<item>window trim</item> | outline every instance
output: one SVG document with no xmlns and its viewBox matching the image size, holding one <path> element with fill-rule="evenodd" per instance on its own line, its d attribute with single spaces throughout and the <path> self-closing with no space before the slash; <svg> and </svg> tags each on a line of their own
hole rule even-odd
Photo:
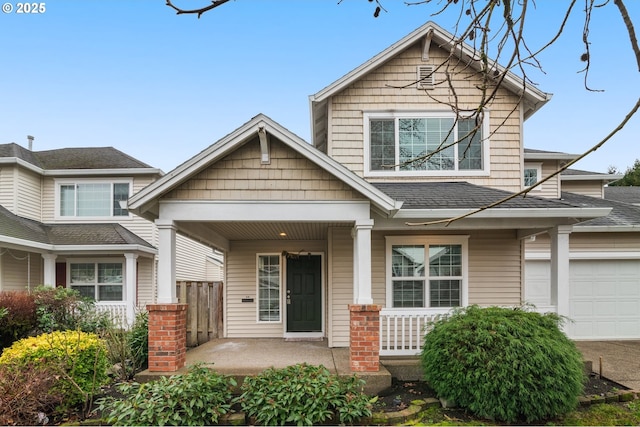
<svg viewBox="0 0 640 427">
<path fill-rule="evenodd" d="M 126 302 L 126 293 L 127 279 L 126 264 L 125 260 L 119 257 L 115 257 L 111 258 L 69 258 L 65 260 L 66 264 L 66 289 L 72 289 L 71 276 L 71 264 L 93 264 L 96 268 L 95 272 L 96 276 L 96 282 L 93 284 L 94 288 L 94 300 L 95 304 L 107 304 L 122 303 Z M 98 270 L 97 268 L 98 264 L 122 264 L 122 299 L 115 301 L 107 301 L 99 300 L 95 297 L 99 296 L 98 288 L 101 284 L 97 282 L 98 278 Z M 101 285 L 114 285 L 112 284 L 105 283 Z"/>
<path fill-rule="evenodd" d="M 111 214 L 108 216 L 79 216 L 75 215 L 71 216 L 63 216 L 60 214 L 61 202 L 61 187 L 66 185 L 91 184 L 109 184 L 111 187 L 111 195 L 113 201 L 113 189 L 115 184 L 128 184 L 129 188 L 129 197 L 131 197 L 133 190 L 133 179 L 129 178 L 121 179 L 106 179 L 98 178 L 76 179 L 65 179 L 55 179 L 54 182 L 55 189 L 54 202 L 54 219 L 58 221 L 71 221 L 75 222 L 90 221 L 116 220 L 118 221 L 122 220 L 124 221 L 133 219 L 131 212 L 127 212 L 127 215 L 117 216 L 113 215 L 113 209 L 111 209 Z"/>
<path fill-rule="evenodd" d="M 536 184 L 540 181 L 542 177 L 542 163 L 528 162 L 523 163 L 522 180 L 522 188 L 525 189 L 531 187 L 526 185 L 525 186 L 524 178 L 525 170 L 530 169 L 535 169 L 537 172 L 537 179 Z M 538 186 L 533 188 L 531 191 L 542 191 L 542 185 L 538 185 Z"/>
<path fill-rule="evenodd" d="M 256 301 L 255 305 L 256 313 L 256 322 L 260 324 L 281 324 L 283 321 L 283 270 L 283 258 L 281 253 L 273 252 L 256 253 L 256 262 L 255 266 L 256 276 Z M 259 264 L 259 260 L 261 256 L 277 256 L 279 261 L 279 282 L 278 286 L 279 294 L 278 298 L 279 306 L 279 316 L 278 320 L 260 320 L 260 287 Z"/>
<path fill-rule="evenodd" d="M 483 110 L 484 118 L 482 126 L 482 135 L 485 136 L 482 141 L 482 156 L 483 168 L 480 170 L 431 170 L 405 171 L 397 170 L 383 171 L 371 170 L 370 143 L 370 121 L 373 119 L 390 119 L 451 118 L 455 118 L 455 114 L 450 111 L 439 110 L 435 111 L 363 111 L 363 128 L 364 162 L 363 168 L 365 177 L 379 177 L 418 176 L 439 177 L 454 176 L 458 177 L 467 176 L 490 176 L 490 129 L 489 125 L 490 121 L 490 110 Z M 466 115 L 470 116 L 474 113 L 470 111 L 468 112 L 460 112 L 461 115 Z"/>
<path fill-rule="evenodd" d="M 431 245 L 460 245 L 462 253 L 462 274 L 460 294 L 460 306 L 464 307 L 468 305 L 468 283 L 469 277 L 468 270 L 469 266 L 468 257 L 468 247 L 469 235 L 409 235 L 405 236 L 386 236 L 385 259 L 385 265 L 386 269 L 385 276 L 386 306 L 388 309 L 407 311 L 448 311 L 455 307 L 429 307 L 429 289 L 427 286 L 431 277 L 427 274 L 423 277 L 425 282 L 425 307 L 393 307 L 392 247 L 393 245 L 425 245 L 425 255 L 429 254 L 428 247 Z M 429 270 L 425 267 L 425 273 Z"/>
</svg>

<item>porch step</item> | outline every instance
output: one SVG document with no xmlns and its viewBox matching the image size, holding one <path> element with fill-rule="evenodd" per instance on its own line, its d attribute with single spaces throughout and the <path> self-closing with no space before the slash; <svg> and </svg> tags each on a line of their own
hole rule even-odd
<svg viewBox="0 0 640 427">
<path fill-rule="evenodd" d="M 419 357 L 383 357 L 380 361 L 383 366 L 388 370 L 392 377 L 402 381 L 414 381 L 423 380 L 423 373 Z"/>
</svg>

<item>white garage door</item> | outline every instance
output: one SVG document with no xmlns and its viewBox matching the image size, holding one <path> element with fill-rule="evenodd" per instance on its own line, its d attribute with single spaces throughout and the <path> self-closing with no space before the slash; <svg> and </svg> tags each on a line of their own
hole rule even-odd
<svg viewBox="0 0 640 427">
<path fill-rule="evenodd" d="M 573 320 L 568 325 L 567 332 L 570 337 L 576 339 L 623 339 L 627 338 L 640 339 L 640 260 L 570 260 L 570 309 L 569 317 Z M 549 261 L 528 261 L 526 265 L 525 288 L 526 300 L 543 307 L 549 300 L 548 287 L 543 280 L 549 272 Z"/>
</svg>

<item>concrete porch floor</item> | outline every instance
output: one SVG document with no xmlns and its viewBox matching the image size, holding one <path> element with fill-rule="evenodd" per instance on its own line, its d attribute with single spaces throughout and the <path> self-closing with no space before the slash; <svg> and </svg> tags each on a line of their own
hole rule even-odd
<svg viewBox="0 0 640 427">
<path fill-rule="evenodd" d="M 349 348 L 329 348 L 326 340 L 318 341 L 288 341 L 276 338 L 245 338 L 227 339 L 215 339 L 187 351 L 186 358 L 186 366 L 179 371 L 171 373 L 142 371 L 136 377 L 140 382 L 164 375 L 184 372 L 191 365 L 202 362 L 208 365 L 217 372 L 234 377 L 240 386 L 245 376 L 255 375 L 268 368 L 282 368 L 299 363 L 305 362 L 313 365 L 324 365 L 331 373 L 343 376 L 349 376 L 353 374 L 349 367 Z M 355 373 L 365 381 L 365 391 L 369 394 L 376 394 L 390 386 L 392 374 L 382 365 L 379 372 L 361 372 Z"/>
</svg>

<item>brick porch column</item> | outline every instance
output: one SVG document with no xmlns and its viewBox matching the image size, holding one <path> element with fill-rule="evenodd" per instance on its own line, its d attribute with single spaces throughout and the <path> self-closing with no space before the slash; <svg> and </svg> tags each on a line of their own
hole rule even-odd
<svg viewBox="0 0 640 427">
<path fill-rule="evenodd" d="M 379 357 L 380 339 L 379 334 L 381 305 L 372 304 L 349 304 L 350 318 L 350 367 L 352 371 L 359 372 L 375 372 L 379 371 Z"/>
<path fill-rule="evenodd" d="M 146 306 L 149 314 L 148 327 L 148 365 L 149 371 L 156 372 L 172 372 L 176 371 L 185 365 L 186 355 L 186 334 L 187 304 L 151 304 Z"/>
</svg>

